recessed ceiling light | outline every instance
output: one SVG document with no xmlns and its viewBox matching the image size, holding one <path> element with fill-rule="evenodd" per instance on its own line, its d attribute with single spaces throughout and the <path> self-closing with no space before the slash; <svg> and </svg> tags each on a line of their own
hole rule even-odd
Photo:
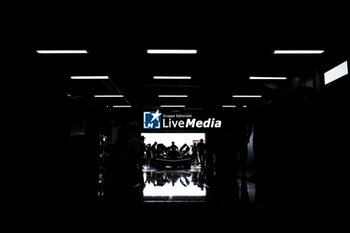
<svg viewBox="0 0 350 233">
<path fill-rule="evenodd" d="M 158 95 L 158 97 L 163 98 L 186 98 L 189 96 L 187 95 Z"/>
<path fill-rule="evenodd" d="M 105 79 L 109 79 L 109 77 L 107 76 L 72 76 L 69 78 L 73 79 L 77 79 L 88 80 L 97 80 L 95 79 L 100 80 Z"/>
<path fill-rule="evenodd" d="M 148 49 L 147 52 L 149 54 L 196 54 L 197 52 L 197 50 L 191 49 Z"/>
<path fill-rule="evenodd" d="M 259 95 L 234 95 L 231 97 L 236 98 L 260 98 L 263 96 Z"/>
<path fill-rule="evenodd" d="M 125 96 L 121 95 L 94 95 L 94 97 L 99 98 L 121 98 Z"/>
<path fill-rule="evenodd" d="M 133 106 L 129 105 L 113 105 L 113 108 L 130 108 Z"/>
<path fill-rule="evenodd" d="M 153 79 L 158 79 L 173 80 L 179 80 L 184 79 L 182 80 L 187 80 L 191 79 L 191 76 L 154 76 Z"/>
<path fill-rule="evenodd" d="M 323 50 L 274 50 L 273 53 L 276 54 L 321 54 L 325 51 Z"/>
<path fill-rule="evenodd" d="M 244 105 L 241 107 L 246 108 L 247 108 L 247 105 Z"/>
<path fill-rule="evenodd" d="M 88 53 L 87 50 L 37 50 L 36 52 L 39 54 L 86 54 Z"/>
<path fill-rule="evenodd" d="M 186 106 L 184 105 L 162 105 L 159 107 L 164 108 L 183 108 Z"/>
<path fill-rule="evenodd" d="M 222 105 L 223 108 L 235 108 L 237 106 L 235 105 Z"/>
<path fill-rule="evenodd" d="M 348 65 L 347 61 L 346 61 L 342 63 L 328 71 L 324 73 L 324 83 L 327 84 L 336 80 L 348 74 Z"/>
<path fill-rule="evenodd" d="M 286 77 L 260 77 L 252 76 L 248 78 L 251 80 L 285 80 L 288 78 Z"/>
</svg>

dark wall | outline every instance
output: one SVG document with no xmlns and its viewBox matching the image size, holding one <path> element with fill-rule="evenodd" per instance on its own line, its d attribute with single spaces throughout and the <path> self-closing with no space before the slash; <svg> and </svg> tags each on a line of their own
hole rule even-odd
<svg viewBox="0 0 350 233">
<path fill-rule="evenodd" d="M 312 121 L 308 107 L 308 100 L 304 100 L 304 93 L 296 93 L 293 99 L 298 98 L 303 100 L 297 103 L 288 101 L 278 104 L 270 106 L 263 106 L 256 119 L 254 139 L 254 151 L 256 162 L 256 174 L 257 179 L 256 194 L 257 201 L 273 209 L 284 210 L 294 208 L 296 205 L 303 206 L 301 202 L 309 193 L 310 184 L 308 183 L 309 171 L 312 167 L 312 131 L 311 127 Z"/>
<path fill-rule="evenodd" d="M 257 177 L 256 196 L 257 201 L 267 207 L 286 214 L 296 211 L 301 216 L 307 217 L 310 213 L 319 216 L 327 216 L 338 213 L 339 206 L 345 206 L 346 198 L 339 198 L 346 193 L 340 188 L 346 181 L 348 167 L 346 158 L 349 153 L 348 143 L 350 138 L 349 133 L 349 113 L 347 109 L 349 99 L 346 95 L 349 84 L 349 80 L 345 78 L 327 86 L 321 86 L 319 93 L 310 88 L 300 87 L 283 98 L 278 103 L 262 106 L 255 119 L 254 150 Z"/>
<path fill-rule="evenodd" d="M 92 198 L 96 193 L 95 185 L 97 181 L 96 169 L 99 164 L 95 162 L 98 155 L 97 145 L 98 141 L 98 133 L 101 127 L 99 110 L 87 101 L 74 101 L 66 96 L 66 91 L 64 70 L 61 63 L 50 62 L 49 60 L 35 60 L 31 61 L 32 66 L 28 68 L 25 81 L 26 85 L 21 92 L 24 101 L 23 107 L 19 113 L 20 118 L 25 122 L 15 139 L 19 154 L 17 163 L 20 167 L 21 189 L 21 195 L 28 210 L 36 208 L 38 214 L 42 216 L 46 213 L 58 213 L 63 210 L 73 211 L 80 208 L 84 201 Z"/>
<path fill-rule="evenodd" d="M 71 125 L 70 121 L 69 106 L 65 98 L 63 85 L 59 66 L 47 63 L 42 64 L 46 68 L 40 69 L 39 64 L 33 61 L 32 66 L 27 72 L 25 77 L 28 84 L 25 92 L 25 106 L 19 114 L 26 123 L 24 127 L 18 132 L 18 137 L 15 138 L 20 155 L 18 164 L 21 164 L 22 171 L 21 176 L 24 181 L 22 197 L 26 198 L 25 205 L 29 205 L 32 208 L 36 208 L 39 215 L 46 211 L 55 212 L 67 205 L 69 198 L 69 187 L 70 173 L 72 169 L 67 153 Z"/>
<path fill-rule="evenodd" d="M 317 168 L 321 176 L 317 177 L 318 183 L 321 193 L 322 200 L 325 206 L 332 212 L 337 213 L 341 210 L 347 208 L 349 203 L 345 197 L 350 193 L 346 189 L 342 189 L 343 185 L 349 181 L 347 180 L 348 174 L 348 156 L 350 153 L 350 149 L 348 145 L 350 140 L 349 129 L 350 131 L 350 115 L 348 109 L 349 104 L 348 89 L 350 86 L 349 75 L 322 88 L 313 105 L 313 111 L 315 114 L 315 122 L 314 126 L 316 151 L 318 164 Z"/>
</svg>

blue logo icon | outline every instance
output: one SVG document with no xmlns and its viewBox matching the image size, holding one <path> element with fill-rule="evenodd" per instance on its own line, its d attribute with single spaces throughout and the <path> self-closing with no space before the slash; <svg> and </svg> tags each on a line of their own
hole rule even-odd
<svg viewBox="0 0 350 233">
<path fill-rule="evenodd" d="M 143 112 L 143 128 L 146 129 L 160 129 L 161 127 L 161 114 L 158 109 L 156 112 Z"/>
</svg>

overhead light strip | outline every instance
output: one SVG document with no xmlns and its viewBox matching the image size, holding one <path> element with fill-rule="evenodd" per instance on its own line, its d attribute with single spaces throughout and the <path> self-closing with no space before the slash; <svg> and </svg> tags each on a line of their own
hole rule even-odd
<svg viewBox="0 0 350 233">
<path fill-rule="evenodd" d="M 288 78 L 286 77 L 260 77 L 252 76 L 248 78 L 251 80 L 285 80 Z"/>
<path fill-rule="evenodd" d="M 223 108 L 235 108 L 238 106 L 234 105 L 222 105 Z"/>
<path fill-rule="evenodd" d="M 94 95 L 94 97 L 99 98 L 122 98 L 125 96 L 121 95 Z"/>
<path fill-rule="evenodd" d="M 184 105 L 162 105 L 159 107 L 164 108 L 183 108 L 186 106 Z"/>
<path fill-rule="evenodd" d="M 273 53 L 276 54 L 320 54 L 324 53 L 324 50 L 274 50 Z"/>
<path fill-rule="evenodd" d="M 260 98 L 263 96 L 261 95 L 234 95 L 231 97 L 236 98 Z"/>
<path fill-rule="evenodd" d="M 197 52 L 197 50 L 191 49 L 148 49 L 147 52 L 149 54 L 196 54 Z"/>
<path fill-rule="evenodd" d="M 187 95 L 158 95 L 159 98 L 186 98 L 189 96 Z"/>
<path fill-rule="evenodd" d="M 37 50 L 36 52 L 39 54 L 86 54 L 89 52 L 86 50 Z"/>
<path fill-rule="evenodd" d="M 154 76 L 153 79 L 157 79 L 162 80 L 160 79 L 169 80 L 190 80 L 191 78 L 191 76 Z"/>
<path fill-rule="evenodd" d="M 129 105 L 113 105 L 113 108 L 130 108 L 133 106 Z"/>
<path fill-rule="evenodd" d="M 69 78 L 73 79 L 82 80 L 102 80 L 109 79 L 109 77 L 107 76 L 72 76 Z"/>
</svg>

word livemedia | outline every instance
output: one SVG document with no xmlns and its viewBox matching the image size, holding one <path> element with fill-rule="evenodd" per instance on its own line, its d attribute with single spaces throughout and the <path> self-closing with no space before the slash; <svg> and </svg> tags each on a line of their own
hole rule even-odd
<svg viewBox="0 0 350 233">
<path fill-rule="evenodd" d="M 198 120 L 195 118 L 189 118 L 185 120 L 172 120 L 171 118 L 167 119 L 163 118 L 163 128 L 221 128 L 221 126 L 222 122 L 219 120 L 215 120 L 215 118 L 208 118 L 206 121 Z"/>
</svg>

